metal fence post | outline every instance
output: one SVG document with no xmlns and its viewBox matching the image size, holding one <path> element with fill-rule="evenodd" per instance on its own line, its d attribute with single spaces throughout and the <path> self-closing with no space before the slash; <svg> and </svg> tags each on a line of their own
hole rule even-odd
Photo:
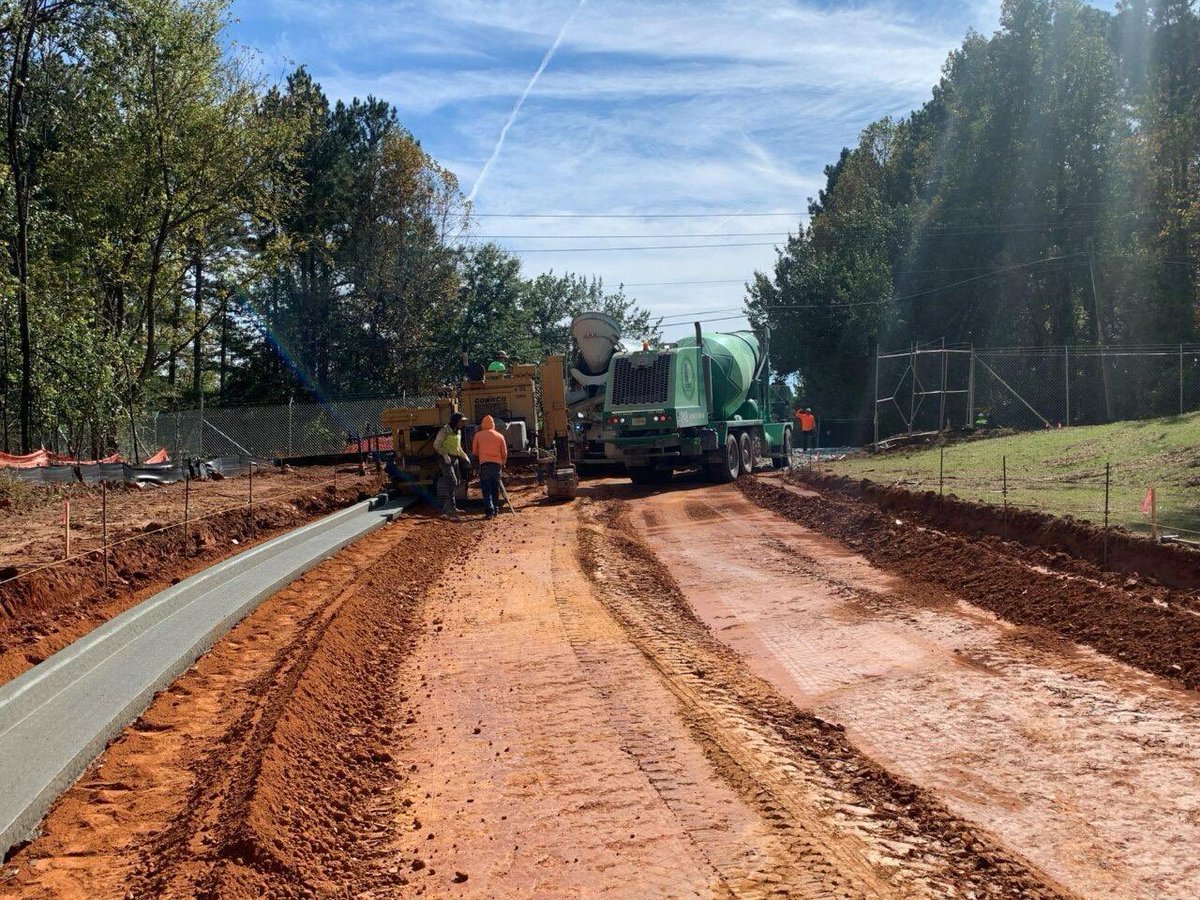
<svg viewBox="0 0 1200 900">
<path fill-rule="evenodd" d="M 1064 373 L 1065 395 L 1065 420 L 1064 424 L 1069 427 L 1071 423 L 1070 406 L 1070 372 L 1069 345 L 1064 345 Z"/>
<path fill-rule="evenodd" d="M 875 386 L 873 398 L 873 423 L 874 431 L 873 448 L 877 453 L 879 445 L 879 392 L 880 360 L 879 345 L 877 341 L 875 367 Z"/>
<path fill-rule="evenodd" d="M 204 394 L 201 390 L 199 401 L 199 454 L 200 458 L 204 458 L 204 431 L 205 427 L 204 408 Z"/>
<path fill-rule="evenodd" d="M 289 395 L 287 419 L 287 454 L 289 458 L 293 455 L 293 409 L 294 397 Z"/>
<path fill-rule="evenodd" d="M 945 417 L 947 370 L 947 356 L 943 340 L 943 346 L 941 354 L 941 375 L 940 398 L 938 426 L 938 433 L 942 432 L 946 426 Z"/>
<path fill-rule="evenodd" d="M 914 341 L 911 346 L 911 352 L 910 373 L 911 377 L 910 408 L 910 414 L 908 422 L 908 435 L 911 436 L 913 431 L 916 407 L 917 381 L 917 345 Z"/>
<path fill-rule="evenodd" d="M 939 461 L 939 497 L 944 496 L 944 445 L 940 446 Z"/>
<path fill-rule="evenodd" d="M 1183 386 L 1184 374 L 1183 345 L 1181 342 L 1179 346 L 1178 369 L 1179 416 L 1184 414 L 1184 384 Z"/>
<path fill-rule="evenodd" d="M 968 403 L 967 420 L 964 427 L 970 428 L 974 425 L 975 413 L 975 384 L 976 362 L 976 355 L 974 347 L 972 345 L 970 355 L 970 359 L 968 383 Z"/>
</svg>

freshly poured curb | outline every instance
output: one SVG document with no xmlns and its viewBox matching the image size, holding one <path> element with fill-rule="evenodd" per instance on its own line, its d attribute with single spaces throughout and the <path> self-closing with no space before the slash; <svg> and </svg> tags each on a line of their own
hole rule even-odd
<svg viewBox="0 0 1200 900">
<path fill-rule="evenodd" d="M 170 684 L 250 611 L 314 566 L 399 515 L 415 498 L 386 503 L 375 497 L 287 533 L 195 574 L 118 616 L 0 688 L 0 858 L 16 843 L 29 837 L 57 796 L 71 785 L 114 736 L 146 709 L 156 693 Z"/>
</svg>

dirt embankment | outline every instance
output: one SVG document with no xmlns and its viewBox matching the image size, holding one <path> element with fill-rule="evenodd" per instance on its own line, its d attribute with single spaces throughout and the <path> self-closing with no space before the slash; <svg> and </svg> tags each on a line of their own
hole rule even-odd
<svg viewBox="0 0 1200 900">
<path fill-rule="evenodd" d="M 680 702 L 695 735 L 715 767 L 755 805 L 766 820 L 777 824 L 802 866 L 815 876 L 833 861 L 843 884 L 853 885 L 857 859 L 869 861 L 887 894 L 994 897 L 1047 897 L 1064 895 L 1048 878 L 983 832 L 946 810 L 934 796 L 878 766 L 849 743 L 844 728 L 801 710 L 758 676 L 697 617 L 680 585 L 637 534 L 624 501 L 610 501 L 584 508 L 580 541 L 583 566 L 604 588 L 602 600 L 636 645 L 653 662 Z"/>
<path fill-rule="evenodd" d="M 1200 591 L 1200 553 L 1177 545 L 1159 544 L 1118 527 L 1109 529 L 1106 552 L 1104 528 L 1088 523 L 1029 510 L 965 500 L 952 495 L 940 496 L 932 491 L 919 492 L 879 484 L 868 480 L 854 481 L 845 477 L 815 474 L 795 473 L 789 477 L 821 491 L 868 502 L 885 511 L 902 514 L 973 537 L 995 536 L 1056 553 L 1064 553 L 1095 567 L 1102 566 L 1111 573 L 1125 573 L 1153 579 L 1163 585 L 1187 591 Z"/>
<path fill-rule="evenodd" d="M 157 530 L 170 520 L 147 519 L 163 500 L 157 496 L 145 496 L 146 505 L 129 508 L 124 537 L 136 532 L 130 523 L 140 521 L 145 535 L 110 548 L 107 587 L 103 557 L 99 554 L 84 555 L 60 565 L 33 572 L 0 586 L 0 684 L 14 678 L 104 622 L 182 578 L 277 535 L 375 493 L 379 483 L 373 475 L 361 478 L 341 475 L 335 492 L 333 484 L 304 484 L 308 477 L 278 478 L 274 494 L 288 494 L 278 499 L 256 497 L 253 518 L 247 508 L 228 509 L 228 498 L 223 500 L 226 511 L 190 523 L 185 541 L 184 529 Z M 0 571 L 0 580 L 16 573 Z"/>
<path fill-rule="evenodd" d="M 261 606 L 166 692 L 51 809 L 38 840 L 13 855 L 0 874 L 0 894 L 31 897 L 200 897 L 213 898 L 362 896 L 403 883 L 396 822 L 403 817 L 402 787 L 409 775 L 392 756 L 407 713 L 407 698 L 396 699 L 397 681 L 413 642 L 412 620 L 438 573 L 474 544 L 473 528 L 407 518 L 372 535 L 317 568 Z"/>
<path fill-rule="evenodd" d="M 1038 527 L 1019 527 L 1013 519 L 1007 524 L 1008 539 L 989 533 L 994 507 L 980 509 L 981 523 L 972 520 L 972 504 L 949 502 L 945 519 L 939 518 L 937 496 L 908 500 L 887 489 L 847 488 L 843 481 L 809 483 L 820 492 L 800 495 L 779 483 L 757 478 L 739 480 L 739 488 L 755 503 L 845 543 L 877 565 L 912 582 L 932 584 L 970 600 L 1015 624 L 1040 628 L 1194 689 L 1200 685 L 1200 606 L 1193 595 L 1134 576 L 1118 576 L 1070 553 L 1051 540 L 1054 533 L 1086 535 L 1086 527 L 1071 523 L 1049 528 L 1044 516 L 1035 516 Z"/>
</svg>

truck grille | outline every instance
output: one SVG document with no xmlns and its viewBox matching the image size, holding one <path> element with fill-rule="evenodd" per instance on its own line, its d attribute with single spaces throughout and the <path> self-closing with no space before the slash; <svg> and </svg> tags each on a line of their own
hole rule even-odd
<svg viewBox="0 0 1200 900">
<path fill-rule="evenodd" d="M 630 359 L 622 357 L 615 360 L 612 383 L 613 394 L 609 404 L 614 407 L 651 404 L 666 405 L 668 400 L 671 355 L 663 352 L 649 366 L 634 366 Z"/>
</svg>

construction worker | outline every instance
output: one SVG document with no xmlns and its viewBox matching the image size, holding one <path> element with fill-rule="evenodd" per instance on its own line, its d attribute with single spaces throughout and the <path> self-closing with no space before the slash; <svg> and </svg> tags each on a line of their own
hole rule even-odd
<svg viewBox="0 0 1200 900">
<path fill-rule="evenodd" d="M 480 484 L 487 519 L 494 518 L 499 510 L 502 472 L 507 459 L 508 449 L 505 437 L 496 430 L 492 415 L 485 415 L 482 420 L 479 429 L 475 434 L 472 441 L 472 453 L 479 464 Z"/>
<path fill-rule="evenodd" d="M 435 436 L 434 449 L 441 454 L 443 466 L 442 470 L 441 487 L 446 493 L 443 503 L 443 514 L 448 517 L 456 517 L 460 512 L 456 505 L 456 496 L 458 481 L 458 460 L 464 460 L 470 465 L 470 457 L 463 449 L 461 443 L 461 431 L 465 418 L 462 413 L 454 412 L 451 416 L 448 424 L 443 426 Z"/>
<path fill-rule="evenodd" d="M 816 420 L 811 408 L 806 407 L 796 410 L 796 417 L 801 435 L 801 450 L 816 449 Z"/>
</svg>

